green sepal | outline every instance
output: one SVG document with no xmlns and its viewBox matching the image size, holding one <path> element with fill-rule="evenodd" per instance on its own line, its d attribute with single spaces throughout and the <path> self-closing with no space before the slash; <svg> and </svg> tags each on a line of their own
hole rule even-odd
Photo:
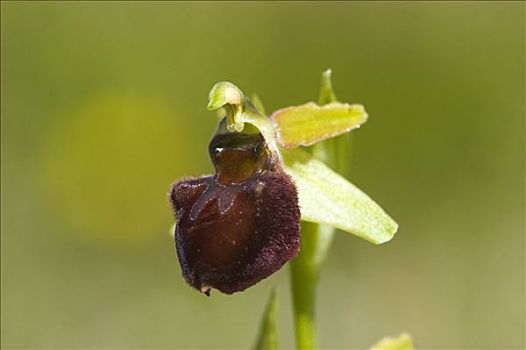
<svg viewBox="0 0 526 350">
<path fill-rule="evenodd" d="M 384 243 L 392 239 L 398 228 L 398 224 L 377 204 L 369 197 L 359 189 L 304 150 L 298 148 L 290 150 L 283 150 L 282 155 L 285 170 L 293 179 L 297 187 L 302 220 L 317 223 L 327 224 L 360 237 L 374 244 Z"/>
<path fill-rule="evenodd" d="M 336 102 L 337 98 L 333 90 L 331 77 L 332 73 L 332 69 L 328 69 L 323 72 L 321 77 L 320 88 L 319 99 L 318 101 L 319 105 L 324 105 L 332 102 Z"/>
</svg>

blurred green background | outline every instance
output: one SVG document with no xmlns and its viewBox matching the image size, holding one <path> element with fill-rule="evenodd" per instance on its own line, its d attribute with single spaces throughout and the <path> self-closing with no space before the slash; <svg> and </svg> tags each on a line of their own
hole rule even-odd
<svg viewBox="0 0 526 350">
<path fill-rule="evenodd" d="M 168 229 L 173 217 L 165 196 L 170 183 L 177 178 L 212 172 L 206 149 L 215 125 L 215 114 L 206 111 L 207 93 L 215 81 L 230 80 L 247 92 L 258 92 L 268 111 L 316 99 L 321 70 L 332 67 L 335 90 L 340 100 L 364 104 L 370 115 L 369 122 L 354 134 L 352 181 L 378 201 L 401 225 L 393 242 L 377 247 L 350 235 L 338 234 L 322 274 L 319 292 L 319 328 L 321 348 L 364 349 L 386 335 L 410 331 L 420 349 L 524 348 L 525 344 L 524 188 L 525 80 L 525 3 L 458 3 L 277 3 L 1 2 L 1 114 L 2 344 L 4 348 L 153 348 L 238 349 L 250 347 L 271 286 L 279 287 L 279 337 L 283 348 L 294 347 L 287 268 L 244 293 L 227 296 L 214 293 L 209 299 L 184 285 Z"/>
</svg>

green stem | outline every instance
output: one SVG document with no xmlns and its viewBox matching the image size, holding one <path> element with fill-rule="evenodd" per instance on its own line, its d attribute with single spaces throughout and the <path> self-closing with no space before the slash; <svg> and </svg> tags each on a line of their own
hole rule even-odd
<svg viewBox="0 0 526 350">
<path fill-rule="evenodd" d="M 316 289 L 319 273 L 319 265 L 315 263 L 315 256 L 318 244 L 319 230 L 319 225 L 311 223 L 303 222 L 301 231 L 302 235 L 301 250 L 300 254 L 291 263 L 291 273 L 292 291 L 294 311 L 297 350 L 313 350 L 317 348 L 315 317 L 316 315 L 315 299 L 316 295 Z"/>
</svg>

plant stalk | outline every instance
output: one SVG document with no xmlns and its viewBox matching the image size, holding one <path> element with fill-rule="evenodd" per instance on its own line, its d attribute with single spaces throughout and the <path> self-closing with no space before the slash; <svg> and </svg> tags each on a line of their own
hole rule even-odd
<svg viewBox="0 0 526 350">
<path fill-rule="evenodd" d="M 295 330 L 297 350 L 313 350 L 317 348 L 316 329 L 316 289 L 319 273 L 319 266 L 315 262 L 314 256 L 317 250 L 319 234 L 319 224 L 303 222 L 301 228 L 301 253 L 291 263 L 291 274 L 292 290 L 295 324 Z"/>
</svg>

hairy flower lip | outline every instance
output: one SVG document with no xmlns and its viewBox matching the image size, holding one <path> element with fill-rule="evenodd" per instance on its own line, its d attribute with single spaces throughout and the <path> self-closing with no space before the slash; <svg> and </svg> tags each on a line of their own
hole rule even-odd
<svg viewBox="0 0 526 350">
<path fill-rule="evenodd" d="M 291 179 L 283 170 L 276 157 L 269 149 L 260 134 L 227 133 L 214 136 L 210 143 L 209 151 L 216 170 L 216 175 L 196 178 L 184 179 L 173 184 L 169 194 L 169 198 L 176 214 L 176 248 L 184 279 L 194 288 L 208 295 L 211 288 L 230 294 L 244 290 L 279 270 L 285 263 L 295 257 L 299 251 L 300 214 L 296 189 Z"/>
<path fill-rule="evenodd" d="M 297 206 L 297 197 L 288 198 L 296 194 L 292 182 L 276 172 L 269 172 L 256 176 L 243 184 L 228 186 L 215 185 L 212 177 L 199 178 L 176 183 L 171 193 L 171 198 L 177 213 L 176 246 L 184 277 L 190 285 L 199 290 L 205 287 L 212 287 L 228 294 L 244 290 L 277 271 L 288 261 L 295 257 L 299 250 L 299 210 Z M 246 230 L 222 233 L 221 229 L 235 225 L 237 218 L 233 215 L 239 208 L 252 214 L 244 219 Z M 241 204 L 235 202 L 237 197 L 225 204 L 220 203 L 226 192 L 234 190 L 232 186 L 237 187 L 238 193 L 244 194 Z M 201 205 L 208 206 L 208 210 L 201 211 L 192 221 L 191 216 L 196 204 L 205 195 L 210 196 Z M 177 204 L 183 187 L 191 188 L 190 195 L 182 193 L 189 198 L 197 198 L 195 202 L 189 199 L 182 207 Z M 235 241 L 242 246 L 235 250 L 227 244 Z M 222 213 L 221 206 L 227 207 Z M 193 229 L 196 225 L 200 225 L 199 229 Z M 224 191 L 217 195 L 218 190 Z M 205 237 L 204 241 L 198 237 Z"/>
</svg>

